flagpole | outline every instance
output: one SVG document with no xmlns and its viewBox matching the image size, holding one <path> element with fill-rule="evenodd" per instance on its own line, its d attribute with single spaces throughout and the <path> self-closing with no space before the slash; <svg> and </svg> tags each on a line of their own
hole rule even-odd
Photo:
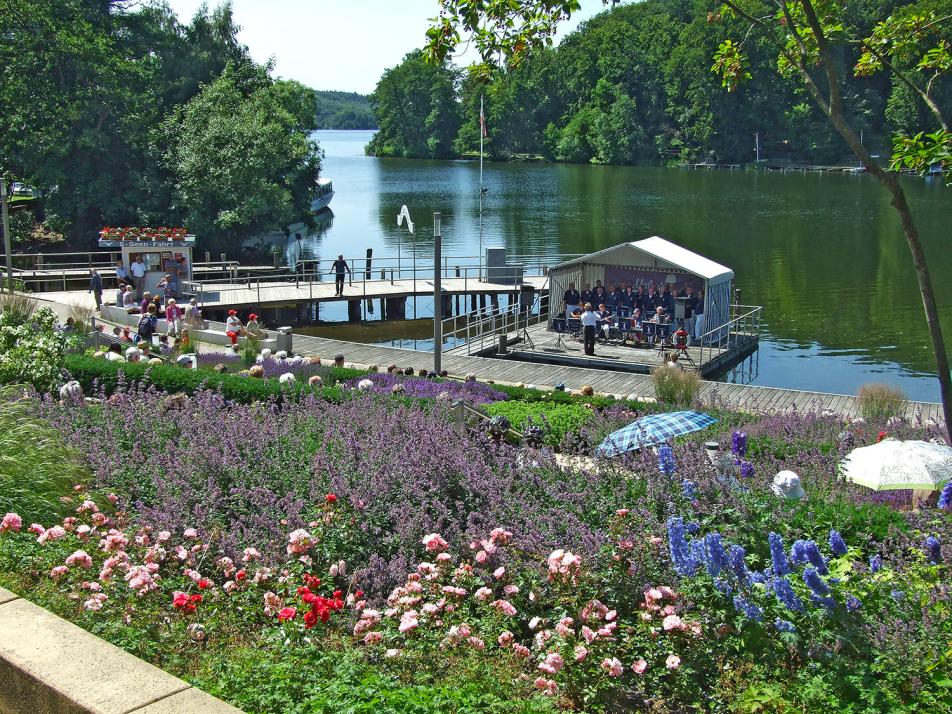
<svg viewBox="0 0 952 714">
<path fill-rule="evenodd" d="M 482 219 L 483 189 L 483 145 L 485 130 L 485 123 L 483 99 L 483 95 L 481 93 L 480 104 L 480 163 L 479 186 L 479 270 L 478 281 L 482 281 L 482 270 L 481 266 L 482 256 L 483 230 Z"/>
</svg>

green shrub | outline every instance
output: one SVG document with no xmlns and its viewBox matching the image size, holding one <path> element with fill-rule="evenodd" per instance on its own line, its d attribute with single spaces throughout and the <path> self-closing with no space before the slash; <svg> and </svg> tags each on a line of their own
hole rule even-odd
<svg viewBox="0 0 952 714">
<path fill-rule="evenodd" d="M 66 368 L 70 375 L 80 383 L 87 394 L 93 394 L 102 389 L 107 396 L 116 391 L 121 380 L 127 383 L 145 381 L 170 394 L 182 392 L 190 394 L 202 387 L 221 391 L 226 398 L 244 403 L 263 401 L 273 398 L 298 398 L 304 394 L 315 393 L 327 401 L 339 402 L 345 398 L 345 393 L 336 383 L 362 375 L 363 371 L 343 368 L 328 368 L 332 383 L 316 390 L 303 381 L 284 386 L 276 379 L 259 379 L 226 373 L 217 373 L 206 370 L 191 370 L 175 365 L 150 366 L 144 362 L 134 363 L 110 361 L 77 354 L 66 357 Z"/>
<path fill-rule="evenodd" d="M 557 446 L 566 434 L 577 430 L 591 420 L 593 415 L 592 409 L 581 404 L 510 401 L 493 402 L 484 406 L 484 411 L 491 416 L 502 415 L 508 418 L 513 429 L 520 431 L 530 424 L 542 427 L 546 431 L 544 442 L 552 446 Z"/>
<path fill-rule="evenodd" d="M 860 386 L 858 393 L 858 400 L 861 413 L 866 420 L 885 420 L 895 416 L 901 416 L 905 411 L 907 396 L 901 389 L 882 383 L 868 383 Z"/>
<path fill-rule="evenodd" d="M 56 388 L 67 351 L 76 343 L 75 336 L 70 336 L 56 328 L 57 318 L 51 308 L 43 306 L 28 317 L 9 308 L 0 313 L 0 384 L 30 384 L 42 391 L 49 391 Z"/>
<path fill-rule="evenodd" d="M 7 389 L 0 396 L 0 513 L 17 512 L 26 523 L 39 522 L 45 523 L 67 514 L 72 508 L 59 501 L 60 497 L 70 495 L 74 484 L 85 481 L 88 475 L 80 463 L 79 456 L 65 444 L 57 430 L 46 422 L 36 417 L 38 406 L 35 400 L 24 398 L 15 390 Z"/>
<path fill-rule="evenodd" d="M 509 399 L 530 403 L 542 402 L 560 404 L 590 404 L 598 409 L 621 403 L 612 397 L 600 396 L 588 396 L 574 395 L 565 391 L 546 391 L 521 387 L 492 384 L 493 389 L 507 394 Z M 640 403 L 628 403 L 632 406 L 645 407 Z"/>
<path fill-rule="evenodd" d="M 656 398 L 663 403 L 681 406 L 688 406 L 692 405 L 697 394 L 701 387 L 701 380 L 696 372 L 690 372 L 667 366 L 662 366 L 652 370 L 651 375 L 655 386 Z"/>
</svg>

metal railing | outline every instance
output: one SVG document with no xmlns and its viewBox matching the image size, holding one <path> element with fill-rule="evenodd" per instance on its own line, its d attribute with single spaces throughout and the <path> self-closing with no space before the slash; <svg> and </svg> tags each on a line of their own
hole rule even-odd
<svg viewBox="0 0 952 714">
<path fill-rule="evenodd" d="M 489 308 L 488 313 L 481 311 L 465 314 L 459 314 L 443 320 L 443 338 L 464 342 L 453 349 L 466 347 L 466 355 L 480 354 L 491 348 L 496 348 L 500 336 L 505 336 L 508 344 L 510 334 L 518 335 L 520 331 L 547 320 L 544 304 L 546 297 L 543 292 L 549 287 L 547 280 L 542 289 L 533 292 L 531 302 L 523 302 L 521 297 L 530 293 L 522 292 L 519 299 L 503 309 Z"/>
<path fill-rule="evenodd" d="M 702 365 L 714 359 L 721 354 L 735 349 L 743 343 L 753 340 L 759 340 L 763 306 L 731 305 L 730 312 L 733 318 L 726 323 L 710 330 L 703 334 L 699 340 L 700 346 L 698 365 Z"/>
</svg>

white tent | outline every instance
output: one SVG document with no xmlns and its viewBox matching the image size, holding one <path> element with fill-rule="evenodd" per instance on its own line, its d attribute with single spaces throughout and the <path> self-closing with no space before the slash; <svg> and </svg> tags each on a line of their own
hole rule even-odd
<svg viewBox="0 0 952 714">
<path fill-rule="evenodd" d="M 642 240 L 624 243 L 568 261 L 553 267 L 549 272 L 550 318 L 563 312 L 562 297 L 570 282 L 580 289 L 586 284 L 594 287 L 598 280 L 605 285 L 616 275 L 631 282 L 630 276 L 642 276 L 645 281 L 664 282 L 672 285 L 691 284 L 704 290 L 705 332 L 714 331 L 730 321 L 733 270 L 658 236 L 653 236 Z M 720 338 L 716 332 L 707 338 L 712 341 Z"/>
</svg>

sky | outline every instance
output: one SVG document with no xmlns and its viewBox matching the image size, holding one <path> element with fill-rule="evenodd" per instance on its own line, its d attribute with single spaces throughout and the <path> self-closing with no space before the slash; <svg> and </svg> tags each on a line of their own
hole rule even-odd
<svg viewBox="0 0 952 714">
<path fill-rule="evenodd" d="M 272 56 L 276 59 L 275 76 L 296 80 L 315 89 L 353 91 L 365 94 L 372 91 L 384 70 L 397 64 L 407 52 L 423 46 L 429 19 L 438 13 L 438 0 L 232 0 L 235 22 L 242 28 L 239 37 L 256 61 L 263 62 Z M 559 36 L 563 37 L 580 23 L 605 9 L 602 0 L 582 0 L 582 9 L 562 26 Z M 188 22 L 204 0 L 166 0 L 183 22 Z M 466 65 L 475 59 L 475 53 L 471 50 L 456 63 Z M 218 6 L 219 0 L 208 0 L 209 7 Z"/>
</svg>

